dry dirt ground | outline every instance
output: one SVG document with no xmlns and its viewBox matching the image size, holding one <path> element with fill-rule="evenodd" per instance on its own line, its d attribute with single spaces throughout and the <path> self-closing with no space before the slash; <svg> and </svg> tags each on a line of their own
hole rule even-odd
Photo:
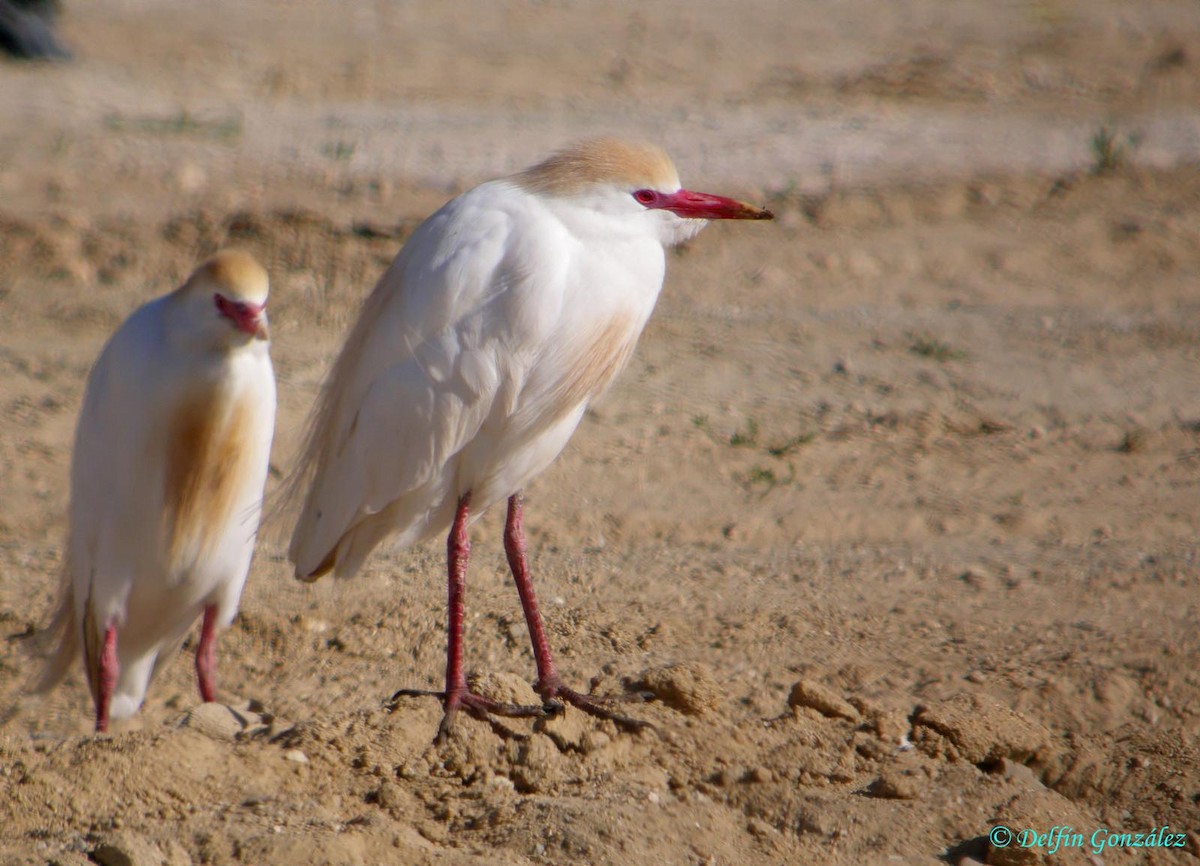
<svg viewBox="0 0 1200 866">
<path fill-rule="evenodd" d="M 543 3 L 67 2 L 61 28 L 77 59 L 66 66 L 0 66 L 0 859 L 5 864 L 556 864 L 1193 863 L 1200 854 L 1200 294 L 1200 6 L 1187 2 L 815 2 Z M 80 676 L 43 699 L 24 694 L 60 568 L 70 442 L 85 375 L 104 339 L 137 304 L 174 286 L 198 260 L 226 243 L 247 248 L 269 265 L 281 403 L 274 466 L 286 472 L 305 413 L 356 306 L 416 223 L 455 191 L 585 134 L 637 132 L 668 144 L 690 185 L 769 202 L 776 223 L 714 226 L 670 258 L 665 295 L 627 372 L 527 497 L 534 569 L 566 678 L 604 692 L 648 687 L 660 700 L 630 709 L 659 730 L 631 736 L 575 713 L 501 734 L 467 717 L 448 746 L 430 745 L 441 712 L 432 700 L 386 701 L 398 687 L 438 685 L 444 660 L 442 547 L 379 552 L 356 581 L 302 586 L 289 578 L 278 526 L 263 540 L 237 620 L 220 642 L 220 704 L 198 706 L 186 650 L 154 684 L 141 716 L 97 738 Z M 477 526 L 468 594 L 468 657 L 486 690 L 530 699 L 533 664 L 493 513 Z M 1185 847 L 1093 849 L 1092 840 L 1170 825 Z M 1074 829 L 1057 852 L 1048 838 L 988 848 L 990 828 Z"/>
</svg>

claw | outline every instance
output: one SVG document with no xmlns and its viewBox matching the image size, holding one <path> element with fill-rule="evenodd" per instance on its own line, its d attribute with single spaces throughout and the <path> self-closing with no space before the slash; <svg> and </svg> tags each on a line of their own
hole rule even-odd
<svg viewBox="0 0 1200 866">
<path fill-rule="evenodd" d="M 654 697 L 651 693 L 639 692 L 629 695 L 610 697 L 599 697 L 581 693 L 558 684 L 544 687 L 540 690 L 547 699 L 547 703 L 556 703 L 560 706 L 565 702 L 595 717 L 610 721 L 623 730 L 633 733 L 649 729 L 658 733 L 658 729 L 652 723 L 618 713 L 610 708 L 609 704 L 628 700 L 645 701 Z"/>
<path fill-rule="evenodd" d="M 387 705 L 389 712 L 397 709 L 401 697 L 435 697 L 442 701 L 445 711 L 434 740 L 435 744 L 444 744 L 452 732 L 455 717 L 460 709 L 473 717 L 486 722 L 505 738 L 523 736 L 498 723 L 493 717 L 498 716 L 508 718 L 546 718 L 562 712 L 561 702 L 549 701 L 541 705 L 525 705 L 500 702 L 464 689 L 452 692 L 448 700 L 446 692 L 418 689 L 401 689 L 393 694 Z"/>
</svg>

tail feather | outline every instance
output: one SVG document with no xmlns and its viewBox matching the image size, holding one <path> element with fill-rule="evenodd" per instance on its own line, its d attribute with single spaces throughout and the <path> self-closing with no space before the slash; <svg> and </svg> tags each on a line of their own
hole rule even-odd
<svg viewBox="0 0 1200 866">
<path fill-rule="evenodd" d="M 388 532 L 385 527 L 382 532 L 375 528 L 371 517 L 367 517 L 347 530 L 334 544 L 314 568 L 308 569 L 307 565 L 314 557 L 306 560 L 304 551 L 293 552 L 293 560 L 296 565 L 296 578 L 307 583 L 314 583 L 332 571 L 339 577 L 354 577 L 368 556 Z"/>
<path fill-rule="evenodd" d="M 327 574 L 333 570 L 338 559 L 339 545 L 335 545 L 313 570 L 307 572 L 299 565 L 296 566 L 296 578 L 304 582 L 314 582 Z"/>
<path fill-rule="evenodd" d="M 85 668 L 89 689 L 94 701 L 98 698 L 100 691 L 100 656 L 103 651 L 104 635 L 97 627 L 89 586 L 89 595 L 84 608 L 84 620 L 82 624 L 82 637 Z"/>
<path fill-rule="evenodd" d="M 363 303 L 357 318 L 324 381 L 306 423 L 301 445 L 293 468 L 286 478 L 268 511 L 267 522 L 276 527 L 284 517 L 300 512 L 291 534 L 288 558 L 297 566 L 297 577 L 303 580 L 314 580 L 334 567 L 339 544 L 328 539 L 329 549 L 310 554 L 309 549 L 323 544 L 312 539 L 317 509 L 317 486 L 334 458 L 335 434 L 351 380 L 369 343 L 371 330 L 390 298 L 401 290 L 395 273 L 390 268 Z"/>
<path fill-rule="evenodd" d="M 74 593 L 71 583 L 64 578 L 60 600 L 56 611 L 49 625 L 42 631 L 37 640 L 44 653 L 46 647 L 53 645 L 53 650 L 48 655 L 41 671 L 28 689 L 35 693 L 45 693 L 52 689 L 64 679 L 72 665 L 76 663 L 80 652 L 80 629 L 76 619 Z"/>
</svg>

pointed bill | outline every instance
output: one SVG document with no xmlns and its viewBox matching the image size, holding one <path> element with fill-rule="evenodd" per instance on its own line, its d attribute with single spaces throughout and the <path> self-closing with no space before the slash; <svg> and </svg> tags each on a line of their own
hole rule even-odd
<svg viewBox="0 0 1200 866">
<path fill-rule="evenodd" d="M 771 210 L 722 196 L 682 189 L 676 192 L 662 195 L 660 201 L 650 206 L 670 211 L 680 217 L 700 219 L 737 219 L 760 220 L 774 219 Z"/>
</svg>

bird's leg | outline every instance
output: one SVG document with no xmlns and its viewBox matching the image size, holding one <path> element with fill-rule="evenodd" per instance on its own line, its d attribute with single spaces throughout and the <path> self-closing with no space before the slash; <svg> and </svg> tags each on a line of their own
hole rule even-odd
<svg viewBox="0 0 1200 866">
<path fill-rule="evenodd" d="M 216 701 L 215 676 L 215 643 L 217 608 L 216 604 L 205 607 L 200 637 L 196 652 L 195 662 L 199 691 L 202 699 L 205 703 Z"/>
<path fill-rule="evenodd" d="M 542 716 L 548 714 L 544 706 L 508 704 L 492 700 L 469 690 L 463 665 L 464 594 L 470 546 L 467 524 L 469 513 L 470 494 L 468 491 L 459 501 L 447 543 L 448 569 L 448 636 L 445 692 L 404 689 L 393 694 L 393 701 L 399 696 L 436 696 L 442 698 L 445 711 L 435 742 L 444 742 L 450 734 L 456 713 L 461 709 L 480 719 L 490 722 L 489 716 L 521 717 Z"/>
<path fill-rule="evenodd" d="M 546 691 L 556 691 L 561 688 L 561 682 L 555 666 L 529 572 L 523 528 L 523 503 L 519 493 L 509 497 L 504 537 L 505 551 L 521 602 L 532 644 L 538 676 L 535 688 L 547 699 Z"/>
<path fill-rule="evenodd" d="M 556 669 L 533 588 L 528 565 L 523 527 L 523 503 L 519 493 L 509 497 L 504 537 L 507 558 L 521 602 L 532 644 L 538 676 L 535 688 L 539 695 L 548 702 L 557 700 L 564 701 L 592 715 L 612 721 L 624 729 L 634 731 L 653 726 L 648 723 L 619 714 L 609 708 L 602 699 L 575 691 L 563 685 Z"/>
<path fill-rule="evenodd" d="M 118 680 L 119 666 L 117 654 L 117 631 L 115 625 L 110 624 L 106 630 L 98 668 L 95 699 L 96 712 L 95 731 L 99 733 L 107 732 L 109 720 L 109 705 Z"/>
<path fill-rule="evenodd" d="M 463 666 L 463 652 L 465 605 L 463 600 L 470 549 L 470 542 L 467 522 L 469 511 L 470 496 L 469 492 L 460 499 L 447 541 L 448 585 L 448 632 L 445 703 L 447 718 L 457 709 L 467 688 Z"/>
</svg>

